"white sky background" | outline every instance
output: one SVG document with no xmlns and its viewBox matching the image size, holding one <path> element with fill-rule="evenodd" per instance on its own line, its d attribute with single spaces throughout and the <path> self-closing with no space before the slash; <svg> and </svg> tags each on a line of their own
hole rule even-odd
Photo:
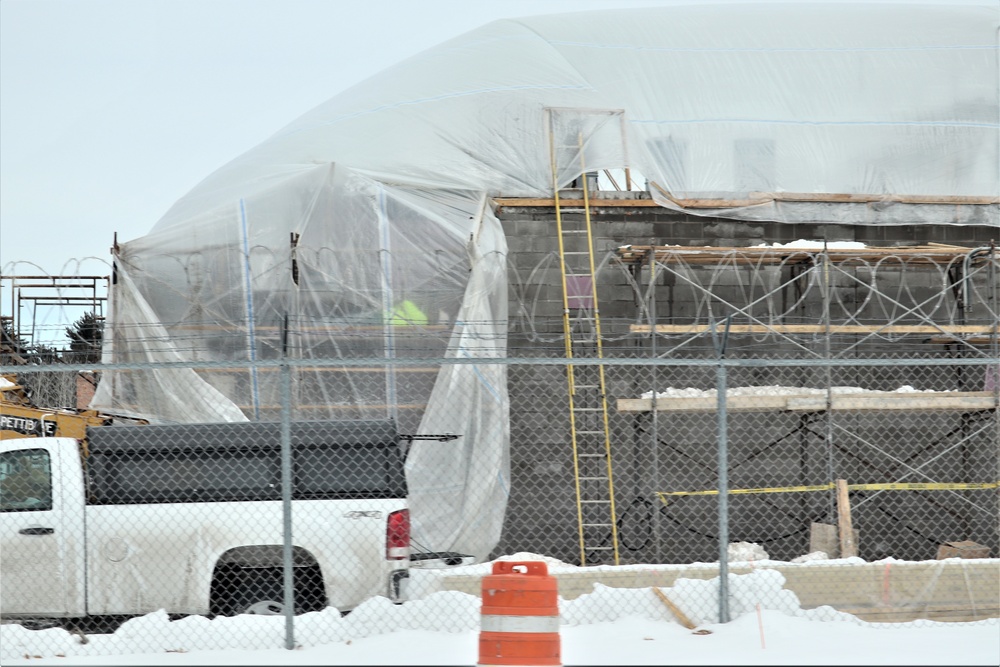
<svg viewBox="0 0 1000 667">
<path fill-rule="evenodd" d="M 123 242 L 143 236 L 177 199 L 217 168 L 256 145 L 306 111 L 377 72 L 427 48 L 499 18 L 600 9 L 684 4 L 678 0 L 1 0 L 0 5 L 0 275 L 108 275 L 114 233 Z M 10 313 L 9 294 L 0 294 L 1 312 Z M 966 4 L 998 5 L 997 0 L 968 0 Z"/>
<path fill-rule="evenodd" d="M 321 102 L 409 56 L 498 18 L 618 7 L 672 4 L 664 0 L 504 0 L 498 3 L 463 0 L 71 0 L 1 0 L 0 5 L 0 269 L 5 274 L 105 274 L 115 231 L 122 242 L 143 236 L 169 207 L 204 177 Z M 81 265 L 72 260 L 96 257 Z"/>
<path fill-rule="evenodd" d="M 108 275 L 115 232 L 122 243 L 145 235 L 176 200 L 216 169 L 256 145 L 311 108 L 401 60 L 498 18 L 620 7 L 671 5 L 671 0 L 23 0 L 0 0 L 0 275 Z M 66 346 L 64 328 L 81 316 L 87 307 L 41 307 L 35 310 L 32 342 Z M 0 314 L 9 315 L 12 310 L 9 283 L 0 292 Z M 22 325 L 31 315 L 30 309 L 21 311 Z"/>
</svg>

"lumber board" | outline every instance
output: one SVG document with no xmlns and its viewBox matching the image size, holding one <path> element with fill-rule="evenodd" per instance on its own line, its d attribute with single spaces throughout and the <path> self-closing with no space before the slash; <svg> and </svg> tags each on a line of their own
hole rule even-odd
<svg viewBox="0 0 1000 667">
<path fill-rule="evenodd" d="M 838 523 L 838 531 L 840 551 L 840 558 L 846 558 L 858 556 L 857 546 L 854 536 L 847 481 L 843 479 L 836 479 L 836 496 Z"/>
<path fill-rule="evenodd" d="M 673 602 L 669 598 L 659 587 L 653 586 L 652 589 L 658 598 L 664 603 L 679 622 L 687 629 L 693 630 L 697 627 L 683 611 Z"/>
<path fill-rule="evenodd" d="M 789 396 L 776 396 L 762 395 L 760 396 L 728 396 L 726 406 L 728 412 L 756 412 L 785 411 Z M 713 395 L 708 397 L 661 397 L 656 399 L 657 412 L 702 413 L 716 412 L 717 406 L 717 398 Z M 617 411 L 622 412 L 647 412 L 652 410 L 652 398 L 622 398 L 617 400 Z"/>
<path fill-rule="evenodd" d="M 411 410 L 426 409 L 426 403 L 406 403 L 404 404 L 354 404 L 350 405 L 346 404 L 304 404 L 292 406 L 293 410 L 298 411 L 310 411 L 314 410 L 323 411 L 345 411 L 368 410 L 378 410 L 383 411 L 393 408 L 400 410 Z M 263 410 L 277 411 L 282 409 L 281 405 L 266 404 L 257 406 L 256 409 Z M 252 412 L 256 408 L 252 405 L 240 405 L 239 408 L 246 412 Z"/>
<path fill-rule="evenodd" d="M 388 363 L 383 366 L 330 366 L 308 367 L 296 367 L 294 372 L 333 373 L 377 373 L 384 374 L 390 370 L 395 373 L 400 374 L 407 373 L 430 374 L 439 372 L 439 368 L 426 366 L 392 365 Z M 193 369 L 198 373 L 203 375 L 224 374 L 244 374 L 250 372 L 252 368 L 201 368 Z M 279 372 L 283 369 L 279 367 L 267 366 L 269 367 L 259 367 L 255 370 L 259 373 Z"/>
<path fill-rule="evenodd" d="M 660 204 L 651 199 L 612 199 L 591 197 L 588 203 L 591 208 L 621 207 L 663 208 Z M 555 198 L 494 198 L 494 202 L 501 207 L 529 207 L 533 208 L 544 207 L 555 207 Z M 560 207 L 581 208 L 585 206 L 584 200 L 575 198 L 571 199 L 559 198 Z"/>
<path fill-rule="evenodd" d="M 327 334 L 333 337 L 379 338 L 384 336 L 387 326 L 383 324 L 362 325 L 358 324 L 326 324 L 324 325 L 302 325 L 289 329 L 295 333 L 314 333 Z M 392 325 L 394 339 L 401 340 L 425 337 L 424 334 L 435 334 L 452 331 L 452 326 L 447 324 L 428 324 L 424 325 Z M 219 331 L 229 334 L 244 334 L 249 330 L 244 325 L 196 324 L 184 323 L 170 326 L 170 330 L 191 331 Z M 254 327 L 254 332 L 262 334 L 280 334 L 283 327 L 272 325 L 260 325 Z"/>
<path fill-rule="evenodd" d="M 886 202 L 912 204 L 971 205 L 988 205 L 1000 203 L 1000 197 L 992 196 L 940 195 L 885 194 L 812 193 L 794 193 L 750 192 L 750 199 L 758 201 L 817 202 L 842 203 L 882 203 Z"/>
<path fill-rule="evenodd" d="M 997 409 L 996 399 L 991 391 L 973 392 L 870 392 L 847 394 L 832 394 L 830 411 L 853 412 L 906 411 L 959 411 L 968 412 Z M 739 395 L 727 397 L 727 412 L 767 412 L 778 411 L 801 412 L 818 412 L 827 410 L 827 397 L 823 394 L 803 394 L 778 395 Z M 656 412 L 693 413 L 714 413 L 717 409 L 717 398 L 713 396 L 703 397 L 661 397 L 656 400 Z M 620 412 L 652 412 L 653 399 L 649 398 L 619 398 L 615 408 Z"/>
<path fill-rule="evenodd" d="M 757 247 L 705 246 L 671 246 L 625 245 L 616 249 L 616 254 L 621 261 L 634 263 L 645 262 L 651 253 L 662 263 L 684 263 L 701 265 L 716 264 L 723 260 L 727 263 L 750 265 L 789 264 L 812 264 L 823 251 L 821 247 L 807 248 L 762 246 Z M 826 249 L 826 254 L 833 263 L 849 260 L 864 260 L 872 262 L 894 258 L 900 259 L 900 264 L 882 264 L 882 270 L 903 268 L 903 264 L 949 264 L 965 257 L 976 248 L 930 244 L 917 246 L 846 248 L 830 247 Z M 977 263 L 986 259 L 987 253 L 975 259 Z"/>
<path fill-rule="evenodd" d="M 981 335 L 976 335 L 964 337 L 956 336 L 947 336 L 939 335 L 927 339 L 927 342 L 937 344 L 953 344 L 964 343 L 970 345 L 989 345 L 993 340 L 993 336 Z"/>
<path fill-rule="evenodd" d="M 989 196 L 855 194 L 845 193 L 789 193 L 751 192 L 748 197 L 736 198 L 704 197 L 677 197 L 653 184 L 670 202 L 685 208 L 729 208 L 758 205 L 777 201 L 831 203 L 888 203 L 958 205 L 988 205 L 1000 203 L 1000 198 Z M 591 207 L 664 207 L 653 199 L 605 198 L 594 193 L 588 200 Z M 555 207 L 554 197 L 519 198 L 515 197 L 497 197 L 492 200 L 498 207 Z M 568 207 L 584 207 L 584 200 L 560 198 L 560 205 Z"/>
<path fill-rule="evenodd" d="M 977 392 L 878 392 L 847 394 L 834 394 L 831 398 L 830 411 L 855 412 L 906 411 L 973 411 L 996 409 L 996 399 L 991 392 Z M 810 412 L 826 410 L 826 398 L 822 396 L 807 396 L 802 398 L 791 397 L 785 406 L 787 410 L 795 412 Z"/>
<path fill-rule="evenodd" d="M 650 185 L 666 198 L 677 205 L 686 208 L 728 208 L 757 205 L 775 202 L 860 203 L 894 203 L 917 204 L 966 205 L 988 205 L 1000 203 L 1000 197 L 991 196 L 933 195 L 874 193 L 800 193 L 778 192 L 750 192 L 747 198 L 729 199 L 716 197 L 708 198 L 683 198 L 675 196 L 659 184 L 651 181 Z"/>
<path fill-rule="evenodd" d="M 792 334 L 842 334 L 855 335 L 878 334 L 970 334 L 987 335 L 997 330 L 997 325 L 953 325 L 949 324 L 933 325 L 858 325 L 836 324 L 827 326 L 822 324 L 733 324 L 728 327 L 729 333 L 742 334 L 765 333 Z M 658 324 L 654 326 L 657 334 L 698 334 L 710 332 L 712 327 L 707 324 Z M 631 324 L 630 331 L 634 333 L 649 333 L 654 327 L 648 324 Z M 722 331 L 724 326 L 718 325 L 717 330 Z"/>
</svg>

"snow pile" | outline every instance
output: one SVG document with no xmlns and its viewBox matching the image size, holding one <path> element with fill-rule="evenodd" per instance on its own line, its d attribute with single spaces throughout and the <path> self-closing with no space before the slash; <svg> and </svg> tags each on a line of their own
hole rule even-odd
<svg viewBox="0 0 1000 667">
<path fill-rule="evenodd" d="M 285 620 L 283 616 L 244 615 L 236 617 L 218 617 L 190 616 L 171 622 L 165 611 L 161 610 L 124 622 L 113 635 L 89 635 L 87 644 L 81 644 L 78 636 L 58 628 L 35 631 L 13 624 L 0 625 L 0 661 L 27 656 L 80 656 L 121 655 L 146 652 L 185 652 L 202 650 L 279 648 L 284 644 Z M 295 617 L 295 637 L 298 645 L 316 646 L 341 642 L 402 630 L 419 630 L 450 633 L 478 630 L 480 606 L 479 597 L 457 592 L 439 592 L 426 599 L 396 605 L 384 597 L 370 598 L 345 617 L 333 607 Z"/>
<path fill-rule="evenodd" d="M 727 552 L 728 560 L 731 562 L 755 561 L 768 560 L 769 556 L 764 548 L 758 544 L 742 541 L 728 544 Z"/>
<path fill-rule="evenodd" d="M 814 621 L 846 621 L 863 624 L 857 617 L 828 606 L 805 610 L 801 608 L 796 593 L 783 588 L 785 576 L 777 570 L 759 569 L 744 575 L 729 574 L 730 615 L 734 618 L 747 613 L 756 612 L 757 606 Z M 583 625 L 599 622 L 613 622 L 625 617 L 637 615 L 652 620 L 676 621 L 671 612 L 649 588 L 618 588 L 595 583 L 593 592 L 572 600 L 560 600 L 561 621 L 565 625 Z M 718 595 L 719 578 L 707 579 L 677 579 L 672 588 L 659 589 L 696 625 L 719 623 Z"/>
<path fill-rule="evenodd" d="M 502 561 L 540 561 L 546 563 L 550 573 L 554 567 L 558 569 L 577 568 L 578 566 L 566 563 L 553 557 L 527 552 L 518 552 L 513 554 L 499 556 L 492 562 L 480 564 L 487 567 L 488 571 L 491 571 L 493 562 Z"/>
<path fill-rule="evenodd" d="M 80 643 L 79 636 L 58 628 L 36 631 L 12 624 L 0 625 L 0 661 L 29 656 L 90 656 L 161 652 L 186 652 L 203 650 L 279 648 L 284 644 L 285 620 L 284 616 L 186 617 L 172 622 L 163 610 L 127 621 L 112 635 L 90 635 L 86 644 Z M 295 621 L 296 643 L 307 648 L 407 630 L 453 633 L 479 630 L 480 597 L 454 591 L 443 591 L 397 606 L 384 597 L 371 598 L 344 617 L 334 608 L 298 616 Z M 656 621 L 676 622 L 671 613 L 650 588 L 617 588 L 595 583 L 593 592 L 571 600 L 560 599 L 561 624 L 571 626 L 608 622 L 636 616 Z M 810 620 L 837 620 L 864 623 L 853 616 L 827 607 L 803 611 L 794 592 L 783 589 L 784 575 L 775 570 L 759 569 L 744 575 L 729 574 L 730 612 L 733 618 L 761 607 Z M 672 588 L 661 589 L 695 624 L 718 623 L 718 578 L 708 580 L 678 579 Z"/>
<path fill-rule="evenodd" d="M 769 248 L 808 249 L 822 249 L 824 246 L 824 241 L 820 240 L 808 240 L 801 239 L 783 244 L 775 242 L 771 244 L 763 243 L 751 247 L 760 248 L 764 247 Z M 867 247 L 866 244 L 859 242 L 825 242 L 825 246 L 829 249 L 863 249 Z"/>
<path fill-rule="evenodd" d="M 760 386 L 735 387 L 727 389 L 726 396 L 775 396 L 798 395 L 826 395 L 826 388 L 797 387 L 773 385 Z M 708 398 L 717 396 L 717 389 L 675 388 L 671 387 L 656 393 L 656 398 Z M 835 386 L 830 388 L 831 394 L 853 394 L 876 393 L 870 390 L 859 387 L 845 386 Z M 920 390 L 908 385 L 904 385 L 890 393 L 936 393 L 935 390 Z M 653 395 L 652 390 L 642 393 L 641 398 L 650 399 Z"/>
<path fill-rule="evenodd" d="M 830 560 L 830 556 L 826 552 L 820 551 L 815 551 L 804 555 L 794 558 L 789 562 L 794 563 L 803 563 L 817 561 L 823 561 Z"/>
</svg>

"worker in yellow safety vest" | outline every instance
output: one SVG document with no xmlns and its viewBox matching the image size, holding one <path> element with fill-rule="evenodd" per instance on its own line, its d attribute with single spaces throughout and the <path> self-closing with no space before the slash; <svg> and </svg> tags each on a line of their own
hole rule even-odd
<svg viewBox="0 0 1000 667">
<path fill-rule="evenodd" d="M 415 303 L 408 299 L 406 299 L 395 306 L 387 318 L 390 324 L 394 326 L 426 326 L 429 321 L 426 315 Z"/>
</svg>

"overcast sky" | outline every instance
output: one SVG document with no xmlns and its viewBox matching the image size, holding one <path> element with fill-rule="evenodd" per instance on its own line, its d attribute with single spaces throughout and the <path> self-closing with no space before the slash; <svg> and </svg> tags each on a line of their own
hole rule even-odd
<svg viewBox="0 0 1000 667">
<path fill-rule="evenodd" d="M 107 274 L 114 232 L 122 242 L 143 236 L 170 205 L 216 168 L 257 144 L 307 110 L 390 65 L 452 37 L 499 18 L 604 8 L 673 4 L 668 0 L 155 0 L 0 0 L 0 270 L 4 274 Z"/>
<path fill-rule="evenodd" d="M 218 167 L 251 148 L 307 110 L 382 69 L 445 40 L 499 18 L 600 9 L 678 4 L 678 0 L 0 0 L 0 274 L 107 275 L 115 231 L 122 242 L 143 236 L 178 198 Z M 998 4 L 998 0 L 966 0 L 971 4 Z"/>
</svg>

